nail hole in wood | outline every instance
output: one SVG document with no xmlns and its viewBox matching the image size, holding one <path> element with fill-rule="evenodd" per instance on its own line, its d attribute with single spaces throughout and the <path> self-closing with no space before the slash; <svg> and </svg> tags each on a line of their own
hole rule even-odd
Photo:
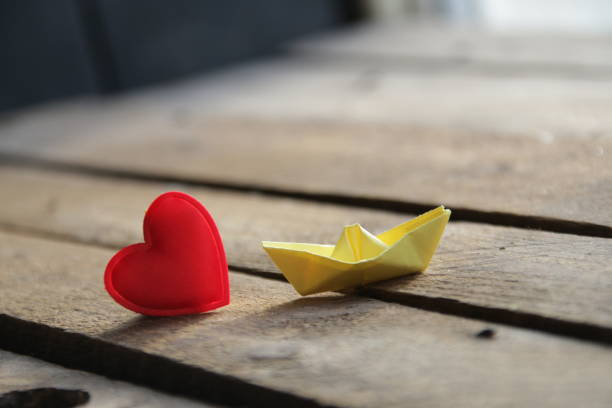
<svg viewBox="0 0 612 408">
<path fill-rule="evenodd" d="M 493 329 L 489 328 L 486 328 L 476 333 L 475 337 L 476 336 L 477 338 L 486 339 L 491 339 L 495 337 L 496 333 L 497 332 Z"/>
</svg>

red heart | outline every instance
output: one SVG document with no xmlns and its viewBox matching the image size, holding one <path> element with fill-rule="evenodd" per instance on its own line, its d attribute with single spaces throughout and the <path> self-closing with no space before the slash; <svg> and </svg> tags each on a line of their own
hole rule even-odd
<svg viewBox="0 0 612 408">
<path fill-rule="evenodd" d="M 145 315 L 166 316 L 200 313 L 221 307 L 229 304 L 229 290 L 228 269 L 222 242 L 216 226 L 208 211 L 194 198 L 186 194 L 178 192 L 168 192 L 158 197 L 150 206 L 146 213 L 143 226 L 145 242 L 128 246 L 116 253 L 108 263 L 105 273 L 105 286 L 110 295 L 121 305 L 131 310 Z"/>
</svg>

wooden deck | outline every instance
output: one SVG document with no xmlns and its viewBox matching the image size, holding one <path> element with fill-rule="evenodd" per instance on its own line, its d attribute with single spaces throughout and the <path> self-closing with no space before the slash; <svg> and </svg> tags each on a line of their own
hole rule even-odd
<svg viewBox="0 0 612 408">
<path fill-rule="evenodd" d="M 360 28 L 292 45 L 284 55 L 200 78 L 124 96 L 49 105 L 1 118 L 0 127 L 0 348 L 194 399 L 204 404 L 252 406 L 413 407 L 609 407 L 612 402 L 612 143 L 612 38 L 498 36 L 429 25 Z M 174 318 L 146 318 L 119 307 L 104 291 L 102 277 L 105 264 L 118 248 L 141 240 L 142 213 L 157 194 L 170 190 L 184 190 L 202 201 L 215 217 L 225 244 L 230 270 L 232 305 L 212 313 Z M 357 222 L 378 233 L 440 203 L 452 209 L 454 214 L 428 272 L 347 292 L 300 297 L 283 278 L 261 248 L 261 240 L 334 243 L 342 226 Z M 104 396 L 106 384 L 75 380 L 75 385 Z M 0 391 L 18 382 L 0 375 Z"/>
</svg>

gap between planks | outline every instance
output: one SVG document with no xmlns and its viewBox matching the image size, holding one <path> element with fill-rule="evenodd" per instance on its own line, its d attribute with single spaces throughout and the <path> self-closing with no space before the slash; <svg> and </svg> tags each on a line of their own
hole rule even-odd
<svg viewBox="0 0 612 408">
<path fill-rule="evenodd" d="M 0 338 L 0 348 L 13 352 L 34 357 L 69 368 L 77 369 L 152 388 L 156 390 L 194 398 L 201 401 L 233 406 L 274 407 L 290 407 L 334 408 L 330 405 L 321 404 L 314 400 L 250 383 L 232 376 L 215 372 L 199 367 L 183 364 L 175 360 L 135 349 L 103 341 L 84 335 L 2 314 L 0 314 L 0 324 L 3 334 Z M 127 360 L 132 364 L 124 364 Z"/>
<path fill-rule="evenodd" d="M 366 286 L 366 287 L 341 292 L 401 305 L 448 315 L 478 320 L 533 330 L 604 345 L 612 345 L 612 328 L 584 322 L 572 322 L 548 316 L 542 316 L 538 314 L 472 304 L 455 299 L 429 296 L 403 292 L 396 292 L 379 288 Z M 29 227 L 19 226 L 0 222 L 0 230 L 23 236 L 39 238 L 53 241 L 114 250 L 119 250 L 123 246 L 93 241 L 88 242 L 70 235 Z M 267 279 L 288 283 L 282 274 L 257 268 L 234 264 L 229 262 L 228 267 L 235 272 Z"/>
<path fill-rule="evenodd" d="M 325 295 L 300 299 L 283 283 L 232 273 L 235 301 L 222 313 L 163 319 L 139 317 L 113 303 L 99 284 L 99 271 L 112 253 L 98 248 L 56 243 L 8 234 L 1 234 L 6 256 L 2 259 L 7 282 L 15 287 L 2 302 L 11 318 L 0 317 L 0 345 L 12 338 L 11 347 L 38 351 L 40 357 L 66 359 L 66 363 L 142 382 L 154 387 L 164 380 L 160 387 L 198 397 L 261 406 L 405 406 L 410 405 L 445 406 L 451 400 L 454 406 L 505 406 L 518 400 L 524 405 L 573 406 L 587 396 L 595 406 L 606 406 L 610 393 L 605 378 L 611 356 L 607 348 L 508 327 L 498 326 L 499 334 L 494 341 L 478 339 L 476 335 L 484 327 L 477 321 L 451 317 L 352 296 Z M 301 395 L 299 400 L 290 399 L 285 393 Z M 250 383 L 277 391 L 271 393 Z M 581 367 L 578 373 L 566 367 Z M 516 389 L 526 390 L 517 397 Z M 268 352 L 285 350 L 281 355 Z"/>
<path fill-rule="evenodd" d="M 17 154 L 0 153 L 0 164 L 7 164 L 20 167 L 88 175 L 94 177 L 111 179 L 130 180 L 152 183 L 175 183 L 187 186 L 209 188 L 219 190 L 250 193 L 258 193 L 266 196 L 288 198 L 305 201 L 340 205 L 349 207 L 381 210 L 398 213 L 423 213 L 439 205 L 435 203 L 428 203 L 376 198 L 370 198 L 340 194 L 314 193 L 262 185 L 237 183 L 203 178 L 196 178 L 133 170 L 120 170 L 90 165 L 72 163 Z M 464 221 L 525 229 L 533 229 L 552 232 L 603 238 L 612 238 L 612 227 L 598 224 L 548 217 L 524 215 L 507 212 L 479 210 L 453 206 L 453 213 L 452 217 L 454 221 Z"/>
<path fill-rule="evenodd" d="M 173 395 L 157 392 L 149 388 L 140 387 L 129 383 L 116 381 L 106 377 L 78 370 L 69 369 L 38 359 L 6 351 L 0 349 L 0 373 L 11 373 L 7 375 L 0 375 L 0 407 L 50 407 L 54 408 L 72 406 L 79 406 L 78 402 L 84 404 L 89 401 L 88 407 L 104 408 L 131 407 L 164 408 L 224 408 L 224 406 L 217 405 Z M 71 401 L 75 405 L 68 405 Z"/>
</svg>

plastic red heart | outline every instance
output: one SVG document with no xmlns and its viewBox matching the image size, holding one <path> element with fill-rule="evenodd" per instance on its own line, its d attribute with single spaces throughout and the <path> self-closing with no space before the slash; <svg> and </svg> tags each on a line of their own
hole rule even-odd
<svg viewBox="0 0 612 408">
<path fill-rule="evenodd" d="M 150 206 L 146 213 L 143 226 L 145 242 L 128 246 L 116 253 L 108 263 L 105 273 L 105 286 L 110 295 L 120 304 L 128 309 L 145 315 L 166 316 L 200 313 L 221 307 L 229 304 L 229 289 L 228 270 L 222 242 L 216 226 L 208 211 L 194 198 L 186 194 L 178 192 L 168 192 L 158 197 Z"/>
</svg>

